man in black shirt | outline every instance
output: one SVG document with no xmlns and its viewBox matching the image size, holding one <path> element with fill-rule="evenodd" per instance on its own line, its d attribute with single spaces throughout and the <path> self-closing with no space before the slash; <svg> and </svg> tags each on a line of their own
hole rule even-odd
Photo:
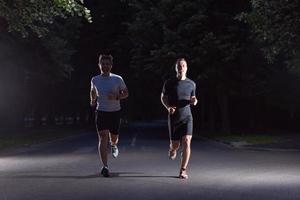
<svg viewBox="0 0 300 200">
<path fill-rule="evenodd" d="M 183 148 L 179 178 L 187 179 L 188 177 L 186 169 L 188 164 L 191 152 L 190 146 L 192 137 L 193 127 L 193 119 L 191 111 L 190 105 L 196 105 L 198 101 L 195 94 L 196 84 L 190 79 L 186 77 L 187 67 L 187 61 L 183 58 L 181 58 L 176 61 L 175 69 L 177 74 L 175 78 L 167 80 L 164 84 L 161 96 L 162 103 L 168 111 L 168 120 L 170 140 L 169 158 L 173 160 L 176 158 L 177 152 L 181 142 Z"/>
</svg>

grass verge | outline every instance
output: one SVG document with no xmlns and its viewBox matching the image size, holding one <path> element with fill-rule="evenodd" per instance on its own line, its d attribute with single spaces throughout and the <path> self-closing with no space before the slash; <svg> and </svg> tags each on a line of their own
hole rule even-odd
<svg viewBox="0 0 300 200">
<path fill-rule="evenodd" d="M 0 134 L 0 151 L 9 148 L 28 146 L 44 142 L 52 141 L 58 139 L 63 138 L 74 135 L 77 135 L 81 133 L 87 132 L 87 130 L 85 129 L 80 129 L 61 127 L 63 128 L 58 128 L 44 129 L 46 128 L 36 130 L 32 130 L 20 131 L 20 133 L 10 132 L 5 132 Z"/>
<path fill-rule="evenodd" d="M 246 134 L 239 133 L 235 133 L 223 134 L 219 133 L 215 134 L 208 134 L 206 133 L 201 135 L 210 139 L 221 141 L 226 143 L 239 142 L 244 142 L 250 145 L 261 144 L 276 143 L 279 139 L 279 137 L 277 136 L 264 134 L 254 133 L 244 133 Z"/>
</svg>

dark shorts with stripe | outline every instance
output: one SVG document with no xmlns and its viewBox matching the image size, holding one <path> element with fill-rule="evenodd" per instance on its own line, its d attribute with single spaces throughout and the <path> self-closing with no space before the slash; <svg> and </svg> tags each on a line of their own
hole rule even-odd
<svg viewBox="0 0 300 200">
<path fill-rule="evenodd" d="M 178 120 L 178 118 L 177 117 L 173 115 L 169 115 L 168 117 L 168 121 L 169 135 L 171 140 L 181 140 L 182 137 L 186 135 L 192 135 L 193 131 L 193 119 L 192 115 L 185 116 L 183 119 Z"/>
<path fill-rule="evenodd" d="M 117 135 L 119 134 L 120 124 L 120 111 L 111 112 L 97 111 L 95 113 L 95 122 L 97 131 L 109 130 L 111 134 Z"/>
</svg>

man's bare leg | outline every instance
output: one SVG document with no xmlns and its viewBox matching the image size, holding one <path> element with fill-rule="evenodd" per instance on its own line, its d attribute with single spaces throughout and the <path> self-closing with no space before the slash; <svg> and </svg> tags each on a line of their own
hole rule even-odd
<svg viewBox="0 0 300 200">
<path fill-rule="evenodd" d="M 107 151 L 107 147 L 109 140 L 109 131 L 107 130 L 102 130 L 98 132 L 99 143 L 98 148 L 99 156 L 103 164 L 103 166 L 108 166 Z"/>
<path fill-rule="evenodd" d="M 188 177 L 186 171 L 189 161 L 191 153 L 191 143 L 192 135 L 186 135 L 182 137 L 182 142 L 181 140 L 183 150 L 182 155 L 181 162 L 180 177 L 181 178 L 187 179 Z"/>
</svg>

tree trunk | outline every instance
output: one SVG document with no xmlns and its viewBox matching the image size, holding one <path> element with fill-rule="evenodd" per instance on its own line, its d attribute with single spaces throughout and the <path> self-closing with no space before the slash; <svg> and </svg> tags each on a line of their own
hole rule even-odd
<svg viewBox="0 0 300 200">
<path fill-rule="evenodd" d="M 225 131 L 223 132 L 228 133 L 230 130 L 230 122 L 229 115 L 228 100 L 228 96 L 227 94 L 223 94 L 221 100 L 221 108 L 222 124 L 222 131 Z"/>
<path fill-rule="evenodd" d="M 215 125 L 215 117 L 214 106 L 212 102 L 210 102 L 209 105 L 209 128 L 210 132 L 213 132 L 211 133 L 215 132 L 216 128 Z"/>
<path fill-rule="evenodd" d="M 200 116 L 200 129 L 203 129 L 201 130 L 205 129 L 205 106 L 206 108 L 205 102 L 206 104 L 205 98 L 201 98 L 199 99 L 200 107 L 200 113 L 201 111 Z"/>
<path fill-rule="evenodd" d="M 219 97 L 219 101 L 221 116 L 221 131 L 224 133 L 229 133 L 230 131 L 230 125 L 229 108 L 229 104 L 228 95 L 223 93 L 220 93 Z"/>
</svg>

